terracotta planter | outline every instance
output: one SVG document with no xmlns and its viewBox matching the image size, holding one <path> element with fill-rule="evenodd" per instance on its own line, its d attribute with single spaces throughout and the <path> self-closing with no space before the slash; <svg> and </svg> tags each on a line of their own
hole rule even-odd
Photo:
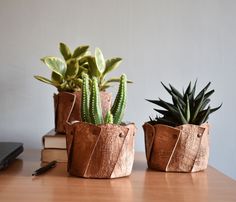
<svg viewBox="0 0 236 202">
<path fill-rule="evenodd" d="M 134 137 L 136 129 L 134 124 L 124 125 L 125 126 L 110 124 L 98 125 L 98 126 L 91 124 L 82 122 L 78 122 L 70 125 L 68 124 L 66 128 L 67 151 L 68 155 L 68 171 L 71 175 L 80 177 L 89 178 L 115 178 L 127 176 L 131 174 L 134 158 Z"/>
<path fill-rule="evenodd" d="M 199 126 L 195 125 L 187 124 L 176 127 L 170 127 L 162 124 L 152 125 L 146 122 L 143 126 L 145 137 L 146 158 L 147 158 L 148 167 L 155 170 L 175 172 L 194 172 L 203 170 L 207 168 L 208 161 L 209 155 L 209 146 L 208 142 L 209 130 L 209 124 L 203 124 Z"/>
<path fill-rule="evenodd" d="M 65 133 L 65 126 L 68 118 L 69 116 L 71 120 L 77 120 L 81 121 L 81 92 L 72 93 L 66 92 L 61 92 L 57 94 L 54 94 L 54 100 L 55 120 L 55 131 L 59 133 Z M 112 97 L 110 93 L 102 92 L 100 92 L 101 97 L 101 101 L 103 112 L 104 118 L 106 113 L 111 107 L 111 97 Z"/>
</svg>

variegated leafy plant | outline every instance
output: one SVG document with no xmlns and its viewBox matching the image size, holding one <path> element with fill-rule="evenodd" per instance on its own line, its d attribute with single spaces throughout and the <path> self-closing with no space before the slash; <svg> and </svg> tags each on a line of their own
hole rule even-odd
<svg viewBox="0 0 236 202">
<path fill-rule="evenodd" d="M 150 118 L 150 124 L 164 124 L 172 126 L 176 126 L 184 124 L 192 124 L 199 125 L 206 122 L 208 119 L 210 114 L 216 111 L 220 108 L 222 104 L 215 108 L 211 108 L 209 104 L 211 100 L 210 101 L 210 97 L 214 92 L 214 90 L 207 91 L 211 83 L 210 81 L 195 97 L 196 88 L 197 80 L 192 87 L 190 82 L 186 90 L 181 93 L 174 87 L 170 83 L 168 87 L 162 83 L 163 86 L 166 90 L 172 97 L 172 103 L 167 102 L 159 98 L 158 100 L 146 100 L 157 105 L 163 109 L 153 109 L 158 112 L 162 116 L 158 116 L 154 119 Z"/>
<path fill-rule="evenodd" d="M 101 50 L 98 48 L 95 49 L 95 55 L 93 56 L 88 49 L 89 49 L 89 46 L 80 46 L 75 49 L 74 52 L 71 52 L 68 46 L 64 43 L 60 43 L 60 52 L 64 58 L 62 59 L 57 57 L 51 56 L 47 56 L 41 59 L 48 67 L 52 71 L 50 79 L 37 75 L 33 77 L 45 83 L 55 86 L 59 92 L 63 91 L 70 92 L 75 92 L 81 90 L 82 84 L 82 73 L 87 73 L 89 77 L 91 85 L 92 77 L 96 77 L 98 82 L 98 87 L 100 91 L 103 91 L 110 87 L 113 82 L 119 82 L 119 78 L 113 78 L 106 80 L 106 77 L 108 73 L 114 70 L 118 67 L 122 60 L 121 58 L 113 58 L 105 60 Z"/>
</svg>

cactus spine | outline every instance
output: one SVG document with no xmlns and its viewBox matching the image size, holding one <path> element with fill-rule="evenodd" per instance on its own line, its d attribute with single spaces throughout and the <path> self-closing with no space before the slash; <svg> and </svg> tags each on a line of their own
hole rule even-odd
<svg viewBox="0 0 236 202">
<path fill-rule="evenodd" d="M 89 88 L 89 80 L 88 75 L 84 75 L 83 77 L 82 94 L 81 111 L 82 117 L 82 121 L 87 122 L 94 124 L 112 124 L 112 123 L 116 124 L 120 124 L 124 115 L 124 113 L 126 105 L 126 100 L 127 94 L 126 96 L 127 84 L 127 79 L 125 74 L 123 74 L 120 78 L 120 80 L 119 89 L 112 107 L 110 111 L 108 111 L 106 115 L 104 121 L 102 114 L 101 103 L 97 79 L 94 77 L 92 80 L 91 88 Z"/>
</svg>

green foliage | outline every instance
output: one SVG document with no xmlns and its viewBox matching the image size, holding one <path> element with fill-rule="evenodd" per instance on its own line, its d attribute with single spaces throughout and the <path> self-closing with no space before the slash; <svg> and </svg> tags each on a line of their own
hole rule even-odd
<svg viewBox="0 0 236 202">
<path fill-rule="evenodd" d="M 61 58 L 55 57 L 47 56 L 41 59 L 46 66 L 52 71 L 51 75 L 51 79 L 46 78 L 38 75 L 34 76 L 36 79 L 45 83 L 55 86 L 59 91 L 63 91 L 74 92 L 79 91 L 82 87 L 82 74 L 84 73 L 88 74 L 90 82 L 91 84 L 93 76 L 97 78 L 98 85 L 99 91 L 104 91 L 111 86 L 111 84 L 115 82 L 119 82 L 119 78 L 113 78 L 106 80 L 106 77 L 108 73 L 114 70 L 118 67 L 122 60 L 121 58 L 114 58 L 106 60 L 104 58 L 102 51 L 98 48 L 95 49 L 95 54 L 93 57 L 88 50 L 90 46 L 79 46 L 72 52 L 66 44 L 60 43 L 59 47 L 61 55 L 62 55 L 64 60 L 60 59 Z M 128 83 L 132 83 L 129 80 Z"/>
<path fill-rule="evenodd" d="M 153 109 L 162 115 L 160 117 L 156 116 L 155 120 L 150 118 L 150 124 L 164 124 L 172 126 L 176 126 L 184 124 L 192 124 L 199 125 L 207 121 L 210 114 L 218 110 L 222 105 L 222 104 L 216 108 L 212 108 L 208 105 L 210 101 L 209 97 L 214 93 L 214 90 L 207 91 L 211 83 L 209 82 L 195 97 L 196 87 L 197 82 L 196 80 L 192 88 L 191 81 L 186 90 L 181 93 L 171 85 L 168 87 L 162 83 L 161 83 L 166 90 L 171 95 L 173 103 L 169 103 L 159 98 L 158 100 L 146 100 L 157 105 L 164 109 Z"/>
<path fill-rule="evenodd" d="M 106 115 L 104 121 L 103 119 L 102 112 L 101 103 L 98 86 L 97 78 L 95 76 L 92 80 L 91 86 L 89 86 L 89 78 L 87 74 L 83 74 L 82 79 L 83 79 L 82 92 L 81 112 L 83 121 L 98 125 L 99 124 L 105 124 L 109 123 L 120 124 L 124 115 L 125 107 L 126 107 L 127 87 L 127 80 L 126 75 L 123 74 L 120 78 L 120 80 L 119 89 L 117 94 L 113 105 L 111 111 L 108 111 Z"/>
</svg>

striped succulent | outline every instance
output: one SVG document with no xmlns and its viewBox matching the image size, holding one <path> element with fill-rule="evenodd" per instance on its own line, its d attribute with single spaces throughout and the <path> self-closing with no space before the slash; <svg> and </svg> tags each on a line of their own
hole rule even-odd
<svg viewBox="0 0 236 202">
<path fill-rule="evenodd" d="M 103 119 L 102 113 L 101 102 L 99 93 L 98 82 L 96 77 L 93 77 L 91 84 L 91 86 L 89 86 L 89 77 L 85 72 L 82 76 L 83 83 L 82 88 L 82 98 L 81 107 L 82 121 L 87 122 L 98 125 L 99 124 L 105 124 L 109 123 L 120 124 L 124 115 L 125 107 L 126 107 L 127 87 L 127 80 L 126 75 L 123 74 L 120 78 L 120 80 L 119 89 L 112 107 L 110 111 L 108 111 L 105 117 L 105 119 Z"/>
<path fill-rule="evenodd" d="M 192 88 L 191 81 L 186 90 L 181 93 L 169 83 L 169 88 L 161 82 L 161 83 L 166 90 L 172 97 L 172 103 L 167 102 L 159 98 L 158 100 L 146 100 L 157 105 L 163 109 L 153 109 L 158 112 L 162 116 L 158 116 L 154 119 L 150 118 L 150 123 L 155 124 L 164 124 L 172 126 L 176 126 L 184 124 L 192 124 L 199 125 L 207 121 L 210 114 L 216 111 L 220 108 L 222 104 L 215 108 L 211 108 L 209 104 L 210 102 L 210 97 L 214 92 L 214 90 L 207 91 L 211 83 L 210 81 L 195 97 L 196 87 L 197 82 L 196 80 Z"/>
</svg>

